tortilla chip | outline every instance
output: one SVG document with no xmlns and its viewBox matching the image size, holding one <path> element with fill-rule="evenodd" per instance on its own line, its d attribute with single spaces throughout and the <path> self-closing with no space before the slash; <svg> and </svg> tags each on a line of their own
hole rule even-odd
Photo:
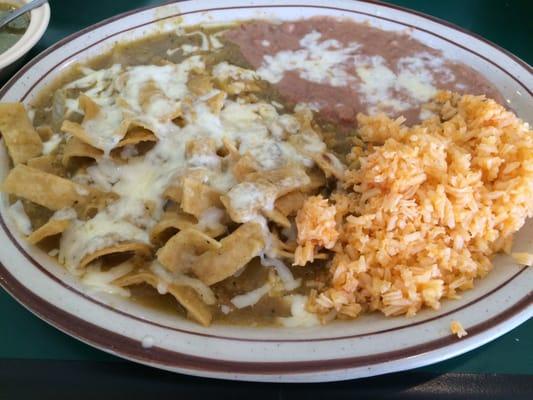
<svg viewBox="0 0 533 400">
<path fill-rule="evenodd" d="M 249 154 L 246 154 L 239 159 L 232 168 L 232 171 L 236 179 L 240 182 L 246 180 L 247 176 L 255 172 L 259 169 L 257 164 Z"/>
<path fill-rule="evenodd" d="M 246 181 L 253 181 L 255 182 L 266 181 L 277 187 L 277 197 L 282 196 L 292 191 L 310 183 L 310 178 L 303 169 L 293 166 L 289 166 L 272 170 L 256 172 L 246 175 Z"/>
<path fill-rule="evenodd" d="M 210 138 L 199 138 L 189 140 L 186 144 L 186 148 L 185 152 L 187 160 L 197 156 L 216 156 L 216 143 L 214 139 Z"/>
<path fill-rule="evenodd" d="M 275 202 L 275 208 L 282 214 L 287 217 L 289 216 L 296 215 L 297 211 L 302 207 L 305 201 L 306 197 L 301 191 L 297 190 L 289 193 L 283 196 L 278 198 Z"/>
<path fill-rule="evenodd" d="M 66 143 L 63 152 L 63 157 L 62 161 L 63 165 L 67 166 L 74 158 L 88 158 L 96 160 L 100 159 L 103 155 L 103 151 L 81 140 L 76 137 L 71 137 Z"/>
<path fill-rule="evenodd" d="M 54 133 L 51 127 L 47 125 L 43 125 L 43 126 L 36 127 L 35 129 L 42 141 L 48 141 L 54 134 Z"/>
<path fill-rule="evenodd" d="M 241 155 L 235 143 L 228 138 L 224 137 L 222 140 L 223 144 L 223 149 L 226 154 L 227 154 L 227 158 L 234 161 L 235 162 L 241 158 Z"/>
<path fill-rule="evenodd" d="M 168 292 L 186 309 L 190 318 L 195 320 L 205 326 L 209 326 L 212 319 L 212 314 L 209 308 L 194 289 L 188 286 L 172 284 L 166 284 Z M 150 272 L 135 272 L 112 282 L 116 285 L 124 287 L 144 283 L 146 283 L 156 289 L 159 286 L 160 280 L 157 276 Z"/>
<path fill-rule="evenodd" d="M 182 195 L 182 188 L 179 186 L 170 186 L 164 191 L 163 196 L 164 198 L 169 199 L 179 204 L 181 203 Z"/>
<path fill-rule="evenodd" d="M 220 241 L 221 247 L 216 250 L 210 250 L 199 257 L 193 266 L 192 270 L 195 275 L 207 285 L 212 285 L 225 279 L 233 275 L 247 264 L 252 259 L 260 254 L 264 247 L 264 239 L 261 225 L 254 222 L 249 222 L 242 225 L 232 233 Z"/>
<path fill-rule="evenodd" d="M 343 180 L 345 170 L 346 168 L 342 163 L 333 153 L 327 152 L 321 153 L 311 153 L 310 156 L 324 173 L 328 177 L 333 176 L 339 180 Z"/>
<path fill-rule="evenodd" d="M 309 184 L 305 185 L 300 188 L 304 193 L 312 193 L 316 191 L 325 186 L 327 182 L 326 177 L 324 173 L 321 169 L 316 168 L 308 172 L 307 173 L 310 179 Z"/>
<path fill-rule="evenodd" d="M 92 137 L 88 134 L 83 126 L 84 123 L 98 117 L 101 111 L 100 106 L 87 96 L 82 93 L 79 97 L 79 103 L 81 108 L 83 108 L 85 115 L 81 124 L 67 120 L 63 121 L 61 128 L 62 131 L 70 134 L 81 141 L 98 149 L 103 150 L 97 146 Z M 127 119 L 123 119 L 113 134 L 123 139 L 131 124 L 131 121 Z"/>
<path fill-rule="evenodd" d="M 84 119 L 93 119 L 97 117 L 101 110 L 100 106 L 96 103 L 88 96 L 82 93 L 79 97 L 79 103 L 80 107 L 84 110 L 85 116 L 84 114 Z"/>
<path fill-rule="evenodd" d="M 181 206 L 184 212 L 194 215 L 198 218 L 204 211 L 210 208 L 215 207 L 221 208 L 222 204 L 220 200 L 220 193 L 217 191 L 197 180 L 187 177 L 183 179 Z"/>
<path fill-rule="evenodd" d="M 166 242 L 170 237 L 178 231 L 187 229 L 193 227 L 197 222 L 195 217 L 186 214 L 169 211 L 167 211 L 153 228 L 150 233 L 150 239 L 153 244 L 160 244 Z"/>
<path fill-rule="evenodd" d="M 274 210 L 263 210 L 263 215 L 278 225 L 283 227 L 290 228 L 291 224 L 287 217 L 280 212 L 276 209 L 272 209 Z"/>
<path fill-rule="evenodd" d="M 123 243 L 115 244 L 111 246 L 103 248 L 92 253 L 87 255 L 81 260 L 78 268 L 82 269 L 92 262 L 101 257 L 112 254 L 123 253 L 134 253 L 138 255 L 145 256 L 149 255 L 151 251 L 151 246 L 147 244 L 143 243 L 135 242 L 125 242 Z"/>
<path fill-rule="evenodd" d="M 64 176 L 65 172 L 61 165 L 58 161 L 56 155 L 45 155 L 37 157 L 28 160 L 27 165 L 32 168 L 40 170 L 47 173 L 60 176 Z"/>
<path fill-rule="evenodd" d="M 165 245 L 157 251 L 157 260 L 167 269 L 173 272 L 178 271 L 185 273 L 190 270 L 196 258 L 202 254 L 210 250 L 215 250 L 220 248 L 221 244 L 204 233 L 198 230 L 192 228 L 188 228 L 179 232 L 167 241 Z"/>
<path fill-rule="evenodd" d="M 92 218 L 100 211 L 119 198 L 118 194 L 111 192 L 104 192 L 99 190 L 95 188 L 91 188 L 89 195 L 84 198 L 84 201 L 76 205 L 75 208 L 79 216 L 83 219 Z"/>
<path fill-rule="evenodd" d="M 78 123 L 67 120 L 65 120 L 60 127 L 62 131 L 70 134 L 76 138 L 84 143 L 88 144 L 92 146 L 92 140 L 87 134 L 83 127 Z"/>
<path fill-rule="evenodd" d="M 71 207 L 75 204 L 86 202 L 91 191 L 82 185 L 46 172 L 20 164 L 10 171 L 2 186 L 2 191 L 28 200 L 47 208 L 51 210 L 58 210 Z"/>
<path fill-rule="evenodd" d="M 134 127 L 126 133 L 125 137 L 117 144 L 116 148 L 123 147 L 127 145 L 134 145 L 138 144 L 142 142 L 156 142 L 157 138 L 154 133 L 147 129 L 140 127 Z"/>
<path fill-rule="evenodd" d="M 193 72 L 189 73 L 189 78 L 187 82 L 187 87 L 194 95 L 201 96 L 207 94 L 213 90 L 213 83 L 210 76 L 205 74 L 200 74 Z"/>
<path fill-rule="evenodd" d="M 225 92 L 221 92 L 219 93 L 214 95 L 208 99 L 207 98 L 206 103 L 209 107 L 212 113 L 216 115 L 219 115 L 222 108 L 224 104 L 224 102 L 227 96 Z"/>
<path fill-rule="evenodd" d="M 40 137 L 33 127 L 31 122 L 22 103 L 0 103 L 0 132 L 4 139 L 10 156 L 14 165 L 25 162 L 32 158 L 36 157 L 42 153 L 42 142 Z"/>
<path fill-rule="evenodd" d="M 139 93 L 139 103 L 143 111 L 153 115 L 155 102 L 160 101 L 174 104 L 172 110 L 164 114 L 157 115 L 157 118 L 161 121 L 168 122 L 183 115 L 181 102 L 168 98 L 162 89 L 153 81 L 148 81 L 141 89 Z"/>
<path fill-rule="evenodd" d="M 66 219 L 50 219 L 49 221 L 39 228 L 30 234 L 27 238 L 28 242 L 32 244 L 36 244 L 46 238 L 52 236 L 59 234 L 66 230 L 70 224 L 70 220 Z"/>
</svg>

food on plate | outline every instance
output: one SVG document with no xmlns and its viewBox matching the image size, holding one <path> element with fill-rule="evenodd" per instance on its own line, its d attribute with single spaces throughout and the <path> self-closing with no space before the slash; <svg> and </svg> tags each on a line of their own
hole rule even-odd
<svg viewBox="0 0 533 400">
<path fill-rule="evenodd" d="M 451 322 L 450 327 L 451 332 L 459 338 L 461 338 L 468 335 L 467 331 L 463 328 L 462 324 L 458 321 L 455 320 Z"/>
<path fill-rule="evenodd" d="M 29 25 L 30 19 L 29 14 L 24 14 L 0 29 L 0 54 L 4 53 L 8 49 L 18 42 L 19 39 L 23 36 Z M 11 11 L 17 9 L 14 5 L 4 2 L 0 2 L 0 18 Z"/>
<path fill-rule="evenodd" d="M 291 22 L 252 21 L 217 27 L 196 26 L 116 46 L 113 51 L 67 71 L 30 104 L 0 103 L 0 130 L 13 165 L 1 187 L 9 197 L 8 217 L 28 242 L 42 248 L 89 288 L 178 312 L 203 325 L 219 322 L 252 325 L 309 326 L 377 311 L 387 316 L 413 315 L 423 308 L 438 309 L 444 299 L 456 299 L 492 269 L 491 258 L 498 252 L 511 253 L 512 236 L 533 213 L 533 136 L 529 126 L 504 107 L 499 92 L 480 74 L 413 39 L 408 33 L 389 32 L 354 22 L 323 17 Z M 528 253 L 515 253 L 518 263 L 532 264 Z"/>
</svg>

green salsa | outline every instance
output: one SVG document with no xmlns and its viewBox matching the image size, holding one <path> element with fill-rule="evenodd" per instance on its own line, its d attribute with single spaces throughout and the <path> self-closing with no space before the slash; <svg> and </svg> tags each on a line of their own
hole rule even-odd
<svg viewBox="0 0 533 400">
<path fill-rule="evenodd" d="M 17 41 L 21 38 L 28 27 L 30 20 L 29 14 L 27 13 L 14 20 L 2 28 L 0 28 L 0 54 L 4 52 L 14 45 Z M 10 4 L 0 3 L 0 18 L 16 8 L 16 7 Z"/>
</svg>

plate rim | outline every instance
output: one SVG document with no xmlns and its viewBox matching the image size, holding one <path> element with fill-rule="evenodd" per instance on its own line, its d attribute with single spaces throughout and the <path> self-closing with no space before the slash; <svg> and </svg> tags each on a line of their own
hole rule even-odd
<svg viewBox="0 0 533 400">
<path fill-rule="evenodd" d="M 429 356 L 459 343 L 448 336 L 409 347 L 407 351 L 395 351 L 372 355 L 325 360 L 265 362 L 258 361 L 246 362 L 205 358 L 156 347 L 142 350 L 135 355 L 127 354 L 116 345 L 117 340 L 133 345 L 136 350 L 142 349 L 138 340 L 110 331 L 105 328 L 84 320 L 50 303 L 33 292 L 16 279 L 4 265 L 0 263 L 0 285 L 14 298 L 26 308 L 49 324 L 77 339 L 99 349 L 140 363 L 195 375 L 223 377 L 229 373 L 232 379 L 250 380 L 250 376 L 257 373 L 268 378 L 278 375 L 277 381 L 299 375 L 324 371 L 329 372 L 372 365 L 379 365 L 385 362 L 399 362 L 408 356 L 415 357 L 421 355 Z M 412 360 L 409 366 L 398 367 L 385 371 L 374 371 L 370 375 L 414 368 L 418 366 L 425 365 L 463 353 L 479 346 L 510 330 L 531 317 L 533 313 L 533 297 L 531 292 L 501 313 L 469 328 L 468 345 L 460 348 L 450 355 L 435 354 L 434 358 L 420 362 Z M 113 16 L 67 36 L 39 54 L 18 71 L 0 90 L 0 98 L 34 65 L 49 54 L 80 36 L 128 16 L 159 7 L 182 3 L 182 1 L 173 1 L 157 5 L 142 7 Z M 357 0 L 353 2 L 374 4 L 415 15 L 460 32 L 484 42 L 508 56 L 527 70 L 531 70 L 531 66 L 513 54 L 488 40 L 447 21 L 396 5 L 388 4 L 373 0 Z M 255 6 L 244 5 L 231 7 L 214 7 L 207 10 L 196 10 L 193 12 L 212 11 L 231 8 L 288 7 L 292 4 L 275 4 Z M 156 350 L 171 360 L 180 359 L 179 363 L 164 363 L 153 359 Z M 87 325 L 100 331 L 96 337 L 90 338 L 83 334 Z M 445 37 L 431 33 L 487 60 L 487 58 Z M 310 7 L 351 11 L 337 7 L 310 5 Z M 75 321 L 76 330 L 62 324 L 62 321 Z M 514 79 L 531 94 L 530 88 L 507 72 Z M 152 20 L 148 25 L 174 16 L 171 15 Z M 497 327 L 504 328 L 499 333 L 487 334 Z M 312 379 L 313 381 L 338 380 L 336 377 L 330 378 L 324 379 Z M 105 345 L 106 340 L 113 336 L 115 340 Z M 12 238 L 19 252 L 25 253 Z M 395 359 L 389 358 L 392 353 L 399 353 Z M 32 302 L 31 296 L 38 298 L 40 302 Z M 11 236 L 10 230 L 3 226 L 7 234 Z M 444 343 L 449 343 L 428 346 L 434 342 Z M 185 15 L 192 12 L 176 13 L 176 15 Z M 48 310 L 41 309 L 45 305 L 49 306 Z M 300 372 L 295 367 L 304 367 Z M 184 1 L 193 4 L 195 0 Z M 376 18 L 388 19 L 380 16 Z M 69 57 L 77 55 L 73 53 Z M 478 337 L 478 341 L 472 340 Z M 398 23 L 402 22 L 389 20 Z"/>
</svg>

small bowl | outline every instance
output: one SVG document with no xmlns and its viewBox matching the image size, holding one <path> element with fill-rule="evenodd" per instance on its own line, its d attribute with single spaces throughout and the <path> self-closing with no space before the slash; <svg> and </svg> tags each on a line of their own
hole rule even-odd
<svg viewBox="0 0 533 400">
<path fill-rule="evenodd" d="M 0 71 L 1 71 L 18 60 L 28 52 L 40 39 L 43 35 L 48 25 L 50 17 L 50 8 L 48 3 L 47 3 L 35 9 L 30 12 L 30 22 L 26 31 L 20 39 L 16 43 L 3 53 L 0 54 Z M 29 2 L 31 0 L 2 0 L 2 3 L 11 4 L 15 6 L 21 6 L 24 4 Z"/>
</svg>

